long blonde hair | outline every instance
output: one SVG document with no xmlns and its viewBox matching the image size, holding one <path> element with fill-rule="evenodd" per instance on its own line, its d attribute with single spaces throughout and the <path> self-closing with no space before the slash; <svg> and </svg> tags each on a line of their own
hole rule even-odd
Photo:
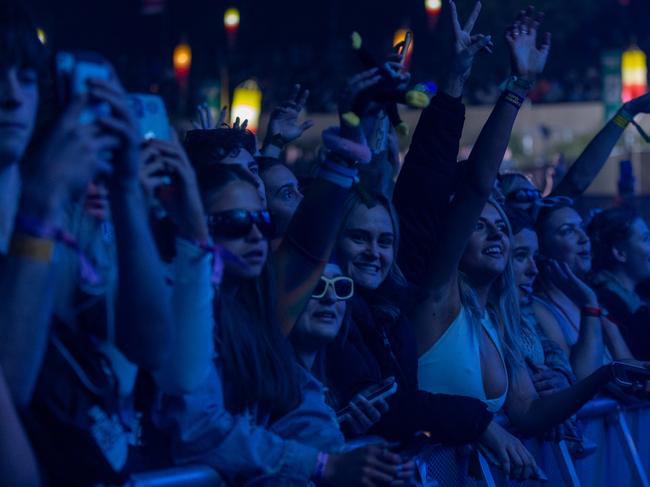
<svg viewBox="0 0 650 487">
<path fill-rule="evenodd" d="M 521 341 L 519 296 L 516 285 L 512 261 L 512 252 L 509 252 L 506 267 L 503 273 L 495 280 L 490 289 L 487 306 L 487 311 L 492 322 L 496 325 L 498 334 L 503 347 L 505 361 L 511 371 L 515 367 L 523 364 Z M 484 312 L 479 302 L 478 297 L 467 276 L 459 271 L 459 286 L 462 305 L 467 309 L 474 325 L 480 329 L 480 322 Z M 496 200 L 490 198 L 487 203 L 494 207 L 506 223 L 508 239 L 512 242 L 513 237 L 511 227 L 505 212 Z"/>
</svg>

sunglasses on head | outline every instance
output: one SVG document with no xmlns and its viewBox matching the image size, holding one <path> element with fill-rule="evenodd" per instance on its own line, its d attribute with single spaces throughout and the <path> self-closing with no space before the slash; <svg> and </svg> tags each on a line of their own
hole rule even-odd
<svg viewBox="0 0 650 487">
<path fill-rule="evenodd" d="M 523 188 L 514 191 L 506 196 L 506 200 L 509 202 L 520 203 L 527 203 L 534 202 L 541 199 L 541 192 L 536 189 L 529 189 Z"/>
<path fill-rule="evenodd" d="M 346 300 L 351 298 L 354 293 L 354 284 L 352 279 L 345 276 L 341 276 L 330 279 L 322 275 L 314 290 L 311 298 L 319 299 L 322 298 L 326 295 L 328 288 L 332 289 L 337 300 Z"/>
<path fill-rule="evenodd" d="M 240 238 L 248 236 L 254 224 L 266 239 L 272 238 L 274 233 L 274 226 L 270 214 L 267 210 L 259 210 L 253 211 L 241 209 L 236 209 L 208 215 L 207 221 L 210 234 L 215 238 Z"/>
</svg>

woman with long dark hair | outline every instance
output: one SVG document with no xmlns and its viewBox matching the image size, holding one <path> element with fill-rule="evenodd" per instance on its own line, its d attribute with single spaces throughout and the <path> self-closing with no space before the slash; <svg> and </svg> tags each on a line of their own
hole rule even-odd
<svg viewBox="0 0 650 487">
<path fill-rule="evenodd" d="M 597 214 L 588 225 L 587 230 L 592 243 L 593 265 L 593 273 L 592 282 L 600 303 L 608 312 L 607 318 L 616 324 L 634 357 L 640 360 L 650 360 L 650 309 L 647 302 L 636 292 L 636 286 L 650 277 L 650 232 L 645 221 L 633 208 L 611 208 Z"/>
</svg>

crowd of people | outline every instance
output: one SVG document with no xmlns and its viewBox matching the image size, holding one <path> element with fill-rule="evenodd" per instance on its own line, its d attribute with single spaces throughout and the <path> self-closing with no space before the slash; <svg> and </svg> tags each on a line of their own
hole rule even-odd
<svg viewBox="0 0 650 487">
<path fill-rule="evenodd" d="M 627 102 L 592 141 L 547 198 L 520 173 L 498 174 L 518 111 L 542 72 L 551 48 L 551 35 L 539 33 L 544 16 L 531 7 L 517 13 L 505 36 L 513 69 L 467 160 L 457 161 L 465 114 L 462 97 L 475 57 L 492 52 L 492 36 L 472 33 L 481 10 L 479 1 L 463 26 L 452 0 L 447 5 L 454 32 L 448 47 L 455 53 L 439 90 L 422 112 L 402 166 L 396 142 L 395 99 L 413 99 L 400 52 L 349 78 L 339 97 L 340 125 L 322 132 L 322 151 L 308 174 L 294 174 L 283 158 L 283 148 L 313 126 L 300 116 L 310 93 L 299 85 L 272 113 L 262 145 L 239 119 L 230 127 L 200 106 L 196 127 L 180 140 L 171 129 L 169 139 L 143 138 L 121 83 L 106 61 L 100 63 L 111 75 L 85 78 L 82 92 L 61 103 L 51 69 L 53 54 L 39 42 L 33 23 L 17 1 L 0 0 L 0 289 L 0 475 L 5 485 L 120 485 L 132 474 L 179 465 L 210 466 L 224 485 L 417 485 L 416 463 L 406 447 L 420 441 L 450 445 L 479 444 L 511 479 L 538 479 L 537 463 L 520 438 L 549 434 L 571 441 L 571 453 L 579 458 L 593 450 L 573 415 L 589 400 L 602 392 L 630 402 L 650 391 L 642 376 L 650 359 L 650 311 L 642 285 L 650 276 L 650 229 L 631 207 L 606 208 L 587 223 L 572 206 L 599 172 L 620 136 L 636 114 L 650 112 L 650 95 Z M 633 390 L 616 383 L 620 366 L 639 374 Z"/>
</svg>

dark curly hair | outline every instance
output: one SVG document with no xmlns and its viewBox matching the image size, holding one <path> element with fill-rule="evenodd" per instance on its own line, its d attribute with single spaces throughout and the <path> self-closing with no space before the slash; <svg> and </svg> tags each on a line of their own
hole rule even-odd
<svg viewBox="0 0 650 487">
<path fill-rule="evenodd" d="M 192 130 L 187 132 L 184 145 L 189 158 L 195 168 L 199 169 L 203 167 L 218 163 L 234 152 L 244 149 L 253 155 L 256 153 L 256 141 L 253 132 L 237 130 L 230 128 L 218 128 L 207 130 Z"/>
<path fill-rule="evenodd" d="M 611 252 L 614 247 L 630 238 L 631 234 L 631 228 L 635 220 L 640 217 L 639 213 L 634 209 L 626 207 L 627 208 L 615 208 L 607 209 L 595 215 L 587 227 L 587 232 L 590 237 L 593 257 L 593 265 L 595 269 L 612 269 L 616 263 Z"/>
</svg>

